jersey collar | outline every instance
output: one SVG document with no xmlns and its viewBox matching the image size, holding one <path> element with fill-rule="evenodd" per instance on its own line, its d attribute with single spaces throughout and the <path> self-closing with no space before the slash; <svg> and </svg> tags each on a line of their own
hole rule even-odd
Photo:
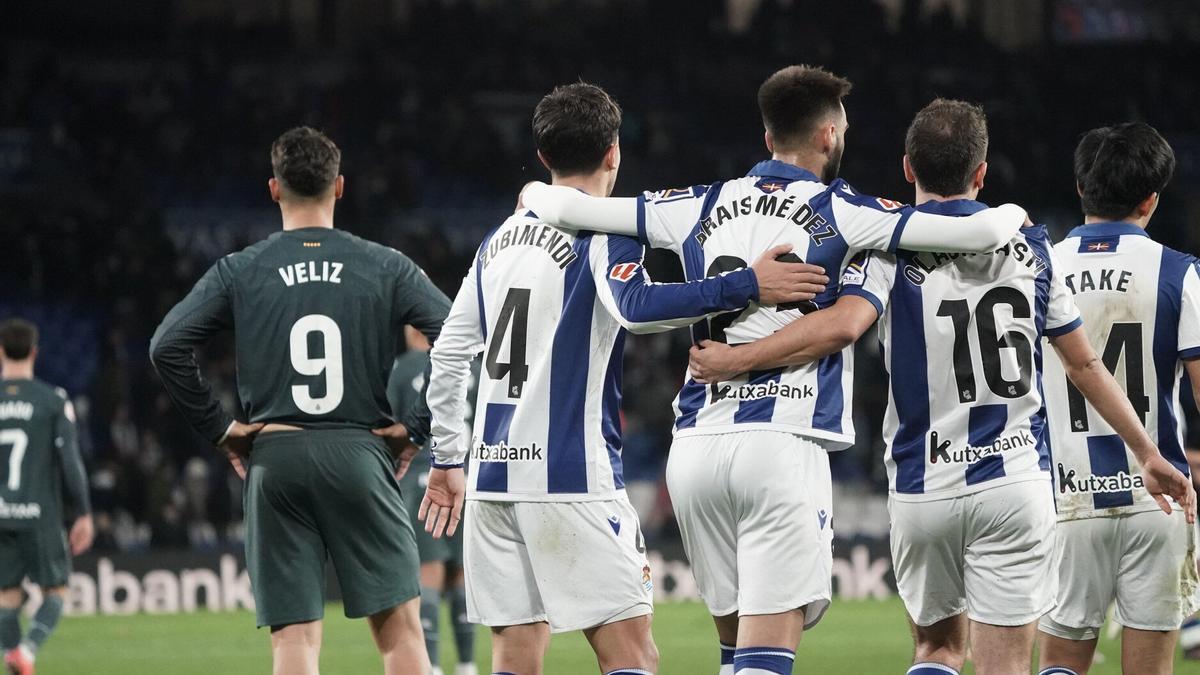
<svg viewBox="0 0 1200 675">
<path fill-rule="evenodd" d="M 915 207 L 917 211 L 931 214 L 953 216 L 967 216 L 990 208 L 985 204 L 971 199 L 956 199 L 944 201 L 930 200 Z"/>
<path fill-rule="evenodd" d="M 772 159 L 758 162 L 748 173 L 748 177 L 762 177 L 775 178 L 788 181 L 802 181 L 820 182 L 819 178 L 814 174 L 806 169 L 777 160 Z"/>
<path fill-rule="evenodd" d="M 1067 237 L 1098 236 L 1109 236 L 1130 235 L 1148 237 L 1148 233 L 1143 229 L 1131 223 L 1122 221 L 1110 221 L 1080 225 L 1069 232 Z"/>
</svg>

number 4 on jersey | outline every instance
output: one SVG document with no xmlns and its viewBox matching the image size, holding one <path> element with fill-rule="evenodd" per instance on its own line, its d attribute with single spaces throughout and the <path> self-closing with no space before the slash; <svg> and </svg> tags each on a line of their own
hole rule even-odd
<svg viewBox="0 0 1200 675">
<path fill-rule="evenodd" d="M 1115 376 L 1122 355 L 1124 355 L 1125 373 L 1125 381 L 1124 386 L 1128 399 L 1144 426 L 1150 407 L 1150 400 L 1145 391 L 1146 387 L 1143 363 L 1145 357 L 1142 334 L 1142 324 L 1138 322 L 1117 322 L 1112 325 L 1103 350 L 1102 361 L 1109 372 Z M 1067 382 L 1068 404 L 1071 431 L 1079 433 L 1088 432 L 1090 428 L 1086 403 L 1082 394 L 1068 378 Z"/>
<path fill-rule="evenodd" d="M 528 380 L 529 370 L 526 358 L 526 349 L 528 329 L 528 317 L 531 293 L 529 288 L 511 288 L 507 294 L 492 332 L 493 337 L 485 362 L 487 373 L 493 380 L 500 380 L 508 377 L 507 393 L 510 398 L 520 398 L 523 391 L 523 384 Z M 509 334 L 509 361 L 505 363 L 499 361 L 501 349 L 505 334 Z"/>
</svg>

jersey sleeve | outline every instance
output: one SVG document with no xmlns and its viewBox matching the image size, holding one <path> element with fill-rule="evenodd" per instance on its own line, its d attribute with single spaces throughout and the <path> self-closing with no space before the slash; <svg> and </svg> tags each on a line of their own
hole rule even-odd
<svg viewBox="0 0 1200 675">
<path fill-rule="evenodd" d="M 718 185 L 645 192 L 637 198 L 637 233 L 640 241 L 654 248 L 669 249 L 679 254 L 684 242 L 699 221 L 708 195 L 712 191 L 720 189 Z"/>
<path fill-rule="evenodd" d="M 221 407 L 208 382 L 201 375 L 193 350 L 215 334 L 232 327 L 232 304 L 224 258 L 207 271 L 183 300 L 172 308 L 155 331 L 150 344 L 150 358 L 170 398 L 186 419 L 200 434 L 213 443 L 219 443 L 235 419 Z"/>
<path fill-rule="evenodd" d="M 72 403 L 64 390 L 58 389 L 57 393 L 62 399 L 63 407 L 56 416 L 54 444 L 59 456 L 61 469 L 63 473 L 63 481 L 68 498 L 75 509 L 77 515 L 85 515 L 91 513 L 91 508 L 86 471 L 79 448 L 75 411 Z"/>
<path fill-rule="evenodd" d="M 403 325 L 410 325 L 419 330 L 432 344 L 436 344 L 449 311 L 450 301 L 433 283 L 422 269 L 403 254 L 397 254 L 399 258 L 399 270 L 396 277 L 397 288 L 394 296 L 396 304 L 396 315 L 400 324 L 397 328 L 397 335 L 403 335 Z M 410 407 L 398 419 L 405 427 L 412 442 L 420 446 L 427 440 L 430 428 L 430 413 L 423 391 L 421 396 L 416 397 Z"/>
<path fill-rule="evenodd" d="M 1189 265 L 1184 277 L 1181 292 L 1180 313 L 1178 327 L 1178 344 L 1179 357 L 1185 359 L 1200 357 L 1200 273 L 1197 268 L 1198 261 L 1194 261 Z"/>
<path fill-rule="evenodd" d="M 838 180 L 829 188 L 831 207 L 835 222 L 835 226 L 852 249 L 872 249 L 895 252 L 899 246 L 900 239 L 910 219 L 915 212 L 913 207 L 889 200 L 859 194 L 843 181 Z"/>
<path fill-rule="evenodd" d="M 872 303 L 879 315 L 882 315 L 888 303 L 892 287 L 895 282 L 896 258 L 891 254 L 868 250 L 861 252 L 852 258 L 842 274 L 839 295 L 852 295 L 861 297 Z"/>
<path fill-rule="evenodd" d="M 1065 275 L 1060 272 L 1064 269 L 1053 246 L 1047 245 L 1047 252 L 1050 258 L 1051 269 L 1049 295 L 1047 305 L 1044 334 L 1049 337 L 1055 337 L 1069 333 L 1082 326 L 1082 319 L 1071 292 L 1065 281 Z"/>
<path fill-rule="evenodd" d="M 758 298 L 758 284 L 753 270 L 746 268 L 696 281 L 677 283 L 654 283 L 642 265 L 644 249 L 636 240 L 628 237 L 596 235 L 590 248 L 589 261 L 600 300 L 612 316 L 627 329 L 635 333 L 660 332 L 689 325 L 710 314 L 743 309 Z"/>
<path fill-rule="evenodd" d="M 431 368 L 426 395 L 431 416 L 433 466 L 439 468 L 459 467 L 463 465 L 467 455 L 470 433 L 465 417 L 472 362 L 485 346 L 484 324 L 477 269 L 473 266 L 466 276 L 454 301 L 437 342 L 430 353 Z"/>
</svg>

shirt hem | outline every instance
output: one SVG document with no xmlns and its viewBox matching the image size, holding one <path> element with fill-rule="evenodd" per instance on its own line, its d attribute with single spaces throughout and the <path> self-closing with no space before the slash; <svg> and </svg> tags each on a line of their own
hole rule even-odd
<svg viewBox="0 0 1200 675">
<path fill-rule="evenodd" d="M 1113 517 L 1161 510 L 1157 503 L 1152 500 L 1147 502 L 1136 502 L 1131 505 L 1098 509 L 1094 508 L 1086 509 L 1079 509 L 1068 511 L 1059 511 L 1057 517 L 1058 522 L 1067 522 L 1081 520 Z M 1178 504 L 1168 497 L 1168 501 L 1174 510 L 1179 508 Z"/>
<path fill-rule="evenodd" d="M 844 450 L 854 444 L 854 435 L 816 429 L 795 425 L 790 425 L 774 423 L 736 423 L 732 424 L 698 426 L 674 430 L 674 438 L 682 438 L 694 436 L 716 435 L 749 431 L 777 431 L 820 440 L 826 442 L 826 450 L 831 452 Z"/>
<path fill-rule="evenodd" d="M 988 480 L 977 484 L 958 488 L 944 489 L 927 493 L 905 493 L 899 492 L 894 489 L 890 490 L 889 497 L 897 501 L 906 502 L 930 502 L 956 498 L 969 495 L 986 490 L 1022 482 L 1039 481 L 1050 482 L 1050 472 L 1040 470 L 1035 473 L 1029 472 Z"/>
<path fill-rule="evenodd" d="M 625 498 L 626 491 L 622 488 L 599 493 L 527 493 L 493 492 L 470 490 L 466 496 L 466 500 L 483 501 L 510 502 L 537 502 L 548 503 L 610 501 Z"/>
</svg>

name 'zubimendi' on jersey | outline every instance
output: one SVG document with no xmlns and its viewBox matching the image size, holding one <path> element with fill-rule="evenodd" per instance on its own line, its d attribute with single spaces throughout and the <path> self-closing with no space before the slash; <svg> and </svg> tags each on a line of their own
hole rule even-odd
<svg viewBox="0 0 1200 675">
<path fill-rule="evenodd" d="M 1164 457 L 1186 475 L 1189 470 L 1182 443 L 1182 414 L 1178 385 L 1183 374 L 1183 359 L 1200 357 L 1200 281 L 1194 257 L 1173 250 L 1150 239 L 1145 230 L 1127 222 L 1093 223 L 1075 228 L 1054 250 L 1064 262 L 1063 275 L 1085 320 L 1088 337 L 1125 390 L 1133 406 Z M 1053 466 L 1059 519 L 1086 518 L 1103 511 L 1109 514 L 1158 510 L 1157 504 L 1145 489 L 1138 462 L 1120 439 L 1069 381 L 1058 358 L 1052 355 L 1047 362 L 1045 386 L 1048 410 L 1057 423 L 1052 427 Z"/>
<path fill-rule="evenodd" d="M 884 432 L 888 444 L 885 460 L 893 499 L 908 501 L 943 499 L 1013 482 L 1047 479 L 1050 463 L 1040 382 L 1043 336 L 1061 335 L 1078 328 L 1081 322 L 1043 227 L 1026 228 L 1011 242 L 992 252 L 980 254 L 868 253 L 856 260 L 843 275 L 842 293 L 868 298 L 880 312 L 879 338 L 891 383 Z M 969 214 L 985 207 L 968 199 L 927 203 L 920 208 L 948 214 Z"/>
<path fill-rule="evenodd" d="M 619 410 L 625 331 L 654 332 L 688 325 L 710 313 L 746 306 L 759 291 L 752 270 L 735 271 L 704 284 L 653 284 L 642 269 L 642 246 L 630 238 L 576 233 L 551 227 L 528 211 L 510 217 L 484 240 L 434 350 L 429 401 L 432 410 L 435 466 L 458 465 L 469 455 L 468 499 L 509 501 L 579 501 L 612 499 L 625 487 L 621 472 Z M 456 362 L 467 361 L 482 350 L 484 354 L 474 431 L 469 433 L 462 421 L 463 393 Z"/>
</svg>

